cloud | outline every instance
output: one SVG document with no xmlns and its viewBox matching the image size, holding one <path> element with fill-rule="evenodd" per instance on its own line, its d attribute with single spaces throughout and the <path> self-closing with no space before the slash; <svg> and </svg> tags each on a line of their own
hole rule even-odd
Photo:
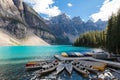
<svg viewBox="0 0 120 80">
<path fill-rule="evenodd" d="M 52 0 L 24 0 L 24 2 L 28 2 L 27 3 L 32 5 L 33 9 L 40 14 L 41 14 L 41 13 L 49 16 L 50 17 L 56 16 L 60 14 L 61 12 L 59 8 L 60 7 L 54 6 L 53 7 L 54 1 Z"/>
<path fill-rule="evenodd" d="M 72 7 L 73 5 L 70 3 L 67 4 L 68 7 Z"/>
<path fill-rule="evenodd" d="M 114 13 L 118 13 L 117 12 L 120 8 L 120 0 L 105 0 L 102 6 L 99 11 L 100 12 L 95 13 L 90 16 L 94 21 L 98 21 L 96 20 L 100 19 L 104 21 L 107 21 L 112 14 L 112 13 L 116 14 Z"/>
</svg>

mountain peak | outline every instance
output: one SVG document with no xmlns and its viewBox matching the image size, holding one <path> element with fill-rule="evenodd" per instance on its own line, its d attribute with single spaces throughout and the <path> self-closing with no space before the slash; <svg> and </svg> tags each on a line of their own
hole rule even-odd
<svg viewBox="0 0 120 80">
<path fill-rule="evenodd" d="M 58 17 L 69 19 L 71 18 L 66 14 L 64 13 L 60 13 L 62 14 L 58 15 Z"/>
<path fill-rule="evenodd" d="M 78 17 L 73 17 L 72 20 L 73 22 L 82 23 L 85 21 L 81 21 L 83 20 L 79 17 L 81 16 L 76 16 Z"/>
<path fill-rule="evenodd" d="M 66 23 L 70 22 L 71 19 L 68 17 L 70 16 L 68 16 L 64 13 L 61 14 L 57 16 L 53 17 L 50 19 L 52 23 L 60 24 L 58 23 L 68 22 Z"/>
<path fill-rule="evenodd" d="M 83 20 L 79 17 L 81 16 L 76 16 L 78 17 L 73 17 L 72 20 L 77 21 L 81 21 Z"/>
<path fill-rule="evenodd" d="M 90 19 L 86 22 L 89 23 L 94 23 L 93 20 Z"/>
<path fill-rule="evenodd" d="M 108 21 L 104 21 L 100 19 L 95 23 L 107 22 Z"/>
</svg>

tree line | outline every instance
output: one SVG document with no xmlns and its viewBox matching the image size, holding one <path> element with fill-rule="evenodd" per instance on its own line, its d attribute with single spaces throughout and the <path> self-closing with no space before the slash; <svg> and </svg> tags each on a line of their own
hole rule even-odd
<svg viewBox="0 0 120 80">
<path fill-rule="evenodd" d="M 116 13 L 118 14 L 111 14 L 113 15 L 109 18 L 107 26 L 105 30 L 103 31 L 93 31 L 85 33 L 79 36 L 74 43 L 75 46 L 79 46 L 90 47 L 98 47 L 103 48 L 109 51 L 110 52 L 117 53 L 115 54 L 120 54 L 120 10 Z"/>
</svg>

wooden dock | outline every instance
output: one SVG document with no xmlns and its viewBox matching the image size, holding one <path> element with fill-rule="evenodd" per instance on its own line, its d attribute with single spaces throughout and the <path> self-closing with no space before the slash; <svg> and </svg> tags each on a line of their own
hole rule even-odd
<svg viewBox="0 0 120 80">
<path fill-rule="evenodd" d="M 59 60 L 87 60 L 94 61 L 101 62 L 105 63 L 109 66 L 117 68 L 120 68 L 120 63 L 118 62 L 109 61 L 97 59 L 90 57 L 64 57 L 60 55 L 55 55 L 54 57 L 58 59 Z"/>
<path fill-rule="evenodd" d="M 60 55 L 55 55 L 54 57 L 57 59 L 61 61 L 64 60 L 88 60 L 93 58 L 91 57 L 64 57 Z"/>
</svg>

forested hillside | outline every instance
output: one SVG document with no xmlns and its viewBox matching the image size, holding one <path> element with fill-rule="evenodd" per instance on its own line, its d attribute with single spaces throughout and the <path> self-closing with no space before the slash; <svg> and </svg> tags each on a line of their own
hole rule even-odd
<svg viewBox="0 0 120 80">
<path fill-rule="evenodd" d="M 98 31 L 90 31 L 92 32 L 88 32 L 83 34 L 78 38 L 76 40 L 74 44 L 75 46 L 79 46 L 92 47 L 104 47 L 105 45 L 106 38 L 105 33 L 105 31 L 100 31 L 102 32 Z"/>
<path fill-rule="evenodd" d="M 75 46 L 80 46 L 95 47 L 99 47 L 107 49 L 109 52 L 113 52 L 118 54 L 119 52 L 120 54 L 120 9 L 117 14 L 113 14 L 109 19 L 107 27 L 104 31 L 98 31 L 88 32 L 83 34 L 79 36 L 74 43 Z"/>
</svg>

